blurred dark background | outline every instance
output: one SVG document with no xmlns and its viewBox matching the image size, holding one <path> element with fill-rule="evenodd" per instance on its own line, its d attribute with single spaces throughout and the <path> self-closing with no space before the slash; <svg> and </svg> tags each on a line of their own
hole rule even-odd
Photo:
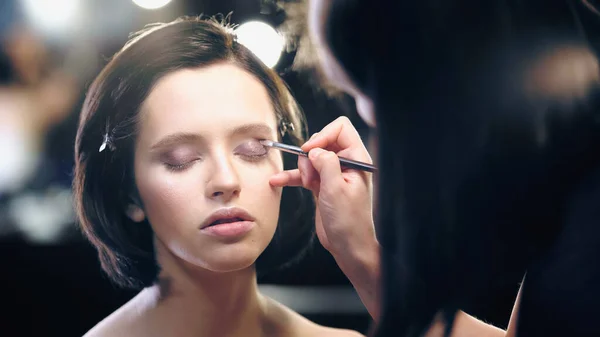
<svg viewBox="0 0 600 337">
<path fill-rule="evenodd" d="M 77 119 L 86 88 L 110 56 L 124 44 L 129 33 L 138 30 L 148 23 L 172 20 L 181 15 L 232 13 L 231 22 L 238 24 L 258 19 L 273 26 L 280 26 L 287 16 L 273 1 L 249 0 L 171 1 L 162 8 L 146 9 L 131 1 L 119 0 L 66 0 L 54 1 L 0 0 L 0 191 L 0 265 L 2 272 L 0 284 L 6 295 L 1 302 L 0 336 L 80 336 L 136 293 L 112 285 L 102 273 L 94 249 L 85 241 L 75 225 L 70 193 L 73 149 Z M 285 302 L 313 321 L 326 325 L 353 329 L 366 333 L 371 321 L 354 294 L 348 281 L 328 253 L 317 242 L 306 258 L 285 270 L 269 274 L 259 280 L 267 292 Z M 369 131 L 356 114 L 353 100 L 344 96 L 332 97 L 319 88 L 313 71 L 295 71 L 290 68 L 296 52 L 292 49 L 283 51 L 276 69 L 288 84 L 306 113 L 311 134 L 341 115 L 349 116 L 366 140 Z M 502 327 L 506 326 L 518 287 L 519 274 L 504 281 L 502 288 L 490 294 L 485 306 L 464 309 L 479 318 Z"/>
</svg>

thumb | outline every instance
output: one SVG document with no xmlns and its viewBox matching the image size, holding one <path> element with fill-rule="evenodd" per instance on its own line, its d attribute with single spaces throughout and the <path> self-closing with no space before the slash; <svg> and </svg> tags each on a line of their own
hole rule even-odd
<svg viewBox="0 0 600 337">
<path fill-rule="evenodd" d="M 321 185 L 320 190 L 322 191 L 326 190 L 333 193 L 336 189 L 341 188 L 344 181 L 338 156 L 333 152 L 324 150 L 316 147 L 309 152 L 309 158 L 314 168 L 319 174 Z"/>
</svg>

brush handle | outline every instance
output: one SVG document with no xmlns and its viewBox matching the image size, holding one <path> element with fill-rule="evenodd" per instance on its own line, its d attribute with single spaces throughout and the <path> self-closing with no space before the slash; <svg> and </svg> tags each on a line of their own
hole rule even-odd
<svg viewBox="0 0 600 337">
<path fill-rule="evenodd" d="M 370 172 L 377 172 L 377 168 L 373 165 L 341 157 L 338 157 L 340 161 L 341 166 L 347 168 L 360 170 Z M 269 142 L 269 146 L 282 151 L 294 154 L 301 156 L 308 157 L 308 153 L 303 151 L 300 147 L 285 144 L 276 142 Z"/>
<path fill-rule="evenodd" d="M 375 173 L 373 172 L 377 172 L 377 168 L 375 166 L 365 163 L 358 161 L 353 160 L 344 158 L 342 157 L 338 157 L 342 166 L 348 168 L 360 170 Z"/>
<path fill-rule="evenodd" d="M 270 146 L 281 151 L 290 153 L 295 154 L 301 156 L 308 157 L 308 153 L 303 151 L 300 147 L 275 142 L 271 142 Z"/>
</svg>

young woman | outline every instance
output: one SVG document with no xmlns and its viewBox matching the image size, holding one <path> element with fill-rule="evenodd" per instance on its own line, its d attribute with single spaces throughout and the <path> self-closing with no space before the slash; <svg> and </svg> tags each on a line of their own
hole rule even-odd
<svg viewBox="0 0 600 337">
<path fill-rule="evenodd" d="M 281 79 L 238 42 L 229 28 L 213 20 L 182 18 L 168 24 L 155 25 L 137 34 L 116 54 L 91 85 L 83 109 L 76 140 L 75 197 L 79 219 L 84 232 L 97 249 L 103 268 L 112 280 L 121 285 L 144 288 L 138 295 L 91 330 L 86 336 L 357 336 L 356 332 L 326 328 L 315 324 L 259 293 L 256 274 L 290 261 L 308 245 L 315 233 L 310 222 L 298 223 L 303 198 L 294 190 L 284 191 L 269 184 L 269 177 L 285 168 L 280 152 L 266 150 L 258 141 L 262 139 L 279 139 L 298 144 L 303 141 L 304 121 L 301 112 Z"/>
</svg>

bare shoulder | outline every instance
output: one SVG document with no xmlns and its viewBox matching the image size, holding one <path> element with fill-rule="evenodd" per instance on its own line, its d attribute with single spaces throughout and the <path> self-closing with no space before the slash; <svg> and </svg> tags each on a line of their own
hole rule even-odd
<svg viewBox="0 0 600 337">
<path fill-rule="evenodd" d="M 306 320 L 299 330 L 302 333 L 298 334 L 302 336 L 319 337 L 365 337 L 360 333 L 354 330 L 334 328 L 322 326 L 308 320 L 303 317 L 301 318 Z"/>
<path fill-rule="evenodd" d="M 87 332 L 83 337 L 103 337 L 123 335 L 128 333 L 126 328 L 125 329 L 113 319 L 113 314 L 100 322 Z"/>
<path fill-rule="evenodd" d="M 147 294 L 143 291 L 135 297 L 111 314 L 101 321 L 86 333 L 83 337 L 101 337 L 126 336 L 131 337 L 144 336 L 145 332 L 139 329 L 145 325 L 140 323 L 144 320 L 143 315 L 143 307 L 147 304 L 148 298 Z"/>
<path fill-rule="evenodd" d="M 114 312 L 110 315 L 101 321 L 86 333 L 83 337 L 104 337 L 113 336 L 126 335 L 130 334 L 131 330 L 127 325 L 125 317 L 126 315 L 121 310 L 122 308 Z"/>
<path fill-rule="evenodd" d="M 332 328 L 319 325 L 311 321 L 283 305 L 269 298 L 270 304 L 269 315 L 271 330 L 269 334 L 274 336 L 311 337 L 363 337 L 365 336 L 356 331 L 344 329 Z"/>
<path fill-rule="evenodd" d="M 324 336 L 331 337 L 365 337 L 364 335 L 358 332 L 353 330 L 343 329 L 330 328 L 322 326 L 318 326 L 317 332 L 316 330 L 313 336 L 316 337 L 326 337 Z"/>
</svg>

